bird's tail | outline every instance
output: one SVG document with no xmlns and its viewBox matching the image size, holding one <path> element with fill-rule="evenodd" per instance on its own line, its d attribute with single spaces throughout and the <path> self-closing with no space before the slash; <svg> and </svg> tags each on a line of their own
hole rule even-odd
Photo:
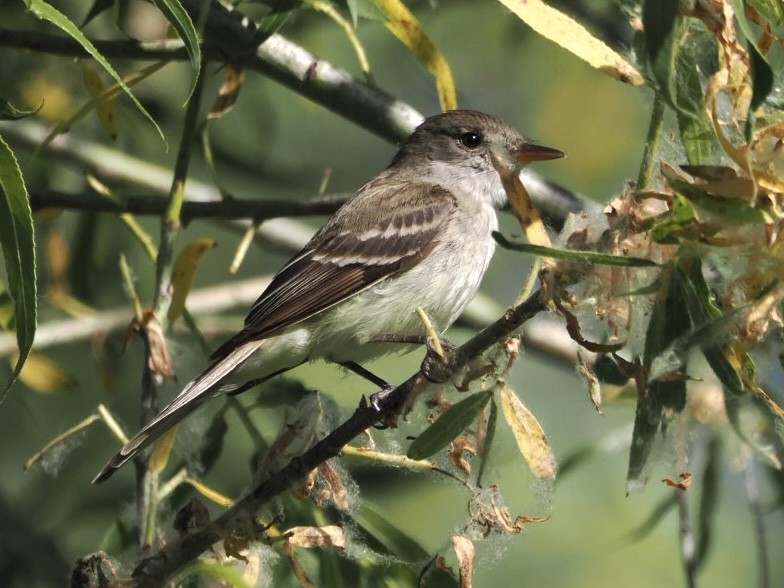
<svg viewBox="0 0 784 588">
<path fill-rule="evenodd" d="M 187 416 L 213 395 L 213 388 L 260 347 L 263 341 L 253 341 L 243 345 L 232 351 L 224 358 L 214 364 L 184 388 L 172 402 L 163 409 L 132 438 L 118 452 L 104 467 L 93 480 L 94 485 L 107 479 L 117 470 Z"/>
</svg>

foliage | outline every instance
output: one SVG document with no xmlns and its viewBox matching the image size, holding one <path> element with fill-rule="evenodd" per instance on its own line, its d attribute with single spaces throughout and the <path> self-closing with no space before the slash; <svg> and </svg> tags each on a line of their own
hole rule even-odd
<svg viewBox="0 0 784 588">
<path fill-rule="evenodd" d="M 182 433 L 173 430 L 137 467 L 135 519 L 129 522 L 115 496 L 110 506 L 117 514 L 100 544 L 96 541 L 71 571 L 72 584 L 188 582 L 193 576 L 215 585 L 471 585 L 485 573 L 476 561 L 477 545 L 519 534 L 531 523 L 549 523 L 555 484 L 598 449 L 588 442 L 561 461 L 558 475 L 552 437 L 514 389 L 521 325 L 535 314 L 558 315 L 578 353 L 565 352 L 586 383 L 597 412 L 632 397 L 636 402 L 628 453 L 627 494 L 644 489 L 656 468 L 666 463 L 668 493 L 633 538 L 645 537 L 678 505 L 683 569 L 690 584 L 703 572 L 716 536 L 718 485 L 730 453 L 742 466 L 758 536 L 765 536 L 752 454 L 781 494 L 782 411 L 765 353 L 781 334 L 784 293 L 781 232 L 784 196 L 784 15 L 777 0 L 623 1 L 619 28 L 631 31 L 632 55 L 624 56 L 570 17 L 539 1 L 502 2 L 510 24 L 518 19 L 615 82 L 653 92 L 653 109 L 638 181 L 596 207 L 569 216 L 561 233 L 551 239 L 536 203 L 517 177 L 503 181 L 527 244 L 496 234 L 500 246 L 537 257 L 529 282 L 507 313 L 455 351 L 455 368 L 447 385 L 427 384 L 415 375 L 396 388 L 406 402 L 396 423 L 413 441 L 385 430 L 333 446 L 340 432 L 372 410 L 363 405 L 347 420 L 320 376 L 316 385 L 285 380 L 265 388 L 253 405 L 228 397 L 209 426 L 184 454 L 175 449 Z M 180 234 L 196 200 L 204 200 L 203 217 L 247 219 L 230 267 L 239 269 L 258 230 L 281 247 L 295 248 L 292 225 L 276 236 L 264 228 L 271 217 L 322 214 L 338 205 L 341 199 L 273 203 L 266 213 L 252 212 L 230 193 L 243 173 L 230 165 L 231 141 L 216 140 L 221 120 L 251 97 L 246 79 L 252 73 L 268 77 L 386 138 L 403 138 L 419 120 L 417 111 L 373 85 L 393 72 L 376 69 L 361 35 L 381 22 L 436 80 L 433 97 L 445 110 L 458 105 L 450 55 L 424 29 L 449 8 L 428 11 L 396 0 L 258 2 L 231 12 L 220 5 L 187 0 L 155 1 L 159 20 L 179 38 L 140 42 L 123 40 L 134 12 L 120 4 L 96 0 L 79 26 L 75 9 L 61 12 L 43 1 L 33 0 L 14 29 L 0 29 L 0 47 L 23 47 L 47 54 L 56 62 L 77 57 L 88 97 L 82 107 L 53 115 L 54 92 L 21 108 L 22 91 L 0 97 L 0 237 L 7 276 L 0 313 L 17 355 L 0 400 L 18 377 L 29 388 L 58 398 L 76 386 L 67 369 L 31 348 L 39 318 L 39 343 L 73 316 L 66 338 L 90 335 L 107 389 L 119 371 L 107 358 L 112 332 L 126 327 L 122 348 L 143 342 L 140 404 L 144 419 L 154 413 L 160 392 L 178 377 L 175 322 L 187 325 L 189 347 L 210 352 L 192 288 L 217 243 L 212 233 L 185 244 Z M 408 471 L 458 485 L 467 513 L 453 512 L 457 522 L 433 550 L 407 532 L 397 517 L 367 500 L 374 477 L 397 485 Z M 318 61 L 283 36 L 314 24 L 335 26 L 346 36 L 366 81 L 358 81 L 324 60 Z M 70 444 L 95 423 L 104 423 L 120 442 L 127 434 L 106 404 L 123 404 L 102 396 L 92 413 L 47 434 L 52 440 L 26 461 L 26 468 L 59 468 Z M 514 515 L 514 494 L 493 470 L 503 435 L 516 448 L 545 504 L 543 513 Z M 219 487 L 221 463 L 232 463 L 223 448 L 239 435 L 252 447 L 251 468 L 231 468 L 255 477 L 251 493 Z M 90 307 L 101 299 L 87 294 L 93 273 L 122 284 L 133 305 L 115 319 Z M 126 126 L 133 119 L 153 123 L 159 145 L 178 144 L 161 170 L 132 155 L 134 142 L 143 143 L 144 125 Z M 88 169 L 79 192 L 63 200 L 69 181 L 39 165 L 62 157 Z M 115 213 L 128 237 L 113 234 L 106 253 L 96 244 L 95 212 Z M 177 88 L 186 103 L 144 104 L 149 82 Z M 65 244 L 61 207 L 80 211 L 73 242 Z M 762 584 L 770 581 L 764 537 L 758 545 Z M 59 35 L 32 32 L 36 18 L 58 27 Z M 697 485 L 701 495 L 693 532 L 689 503 Z M 220 292 L 212 291 L 203 307 L 211 314 L 220 309 Z M 100 133 L 116 143 L 108 150 L 85 138 Z M 164 204 L 132 193 L 139 186 L 166 198 Z M 702 473 L 691 475 L 690 455 L 704 455 Z M 187 76 L 166 73 L 177 60 L 189 64 Z M 108 254 L 119 260 L 120 271 L 100 269 Z M 48 117 L 55 127 L 42 133 L 35 120 Z M 15 151 L 32 151 L 32 159 L 20 165 Z M 139 218 L 154 209 L 159 226 Z M 116 558 L 131 553 L 132 564 L 120 567 Z M 97 40 L 112 26 L 117 40 Z M 93 61 L 112 79 L 107 87 Z M 131 70 L 122 76 L 111 59 Z M 266 172 L 280 175 L 272 158 Z M 39 310 L 41 284 L 47 299 Z M 123 94 L 133 108 L 123 111 Z M 169 537 L 169 522 L 180 538 Z"/>
</svg>

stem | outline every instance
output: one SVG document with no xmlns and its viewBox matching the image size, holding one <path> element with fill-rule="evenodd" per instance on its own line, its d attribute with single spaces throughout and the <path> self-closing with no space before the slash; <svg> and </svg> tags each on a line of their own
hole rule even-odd
<svg viewBox="0 0 784 588">
<path fill-rule="evenodd" d="M 751 451 L 748 446 L 742 444 L 740 455 L 748 503 L 751 510 L 757 548 L 759 571 L 758 585 L 762 588 L 770 588 L 770 558 L 762 507 L 759 498 L 759 489 L 754 466 L 754 459 Z"/>
<path fill-rule="evenodd" d="M 184 199 L 187 173 L 198 131 L 198 123 L 206 75 L 203 63 L 188 104 L 185 118 L 168 201 L 161 223 L 161 235 L 156 266 L 156 286 L 153 313 L 165 330 L 166 315 L 171 301 L 171 275 L 173 259 L 173 244 L 180 227 L 180 215 Z M 155 532 L 159 498 L 158 489 L 158 474 L 149 470 L 145 461 L 143 474 L 137 469 L 137 478 L 139 499 L 137 503 L 140 525 L 140 537 L 142 549 L 147 549 L 152 546 Z M 145 361 L 145 375 L 142 388 L 142 414 L 143 422 L 148 422 L 156 412 L 157 400 L 157 388 L 149 365 L 149 361 Z M 148 342 L 146 346 L 147 356 L 152 352 Z"/>
<path fill-rule="evenodd" d="M 687 492 L 679 489 L 674 489 L 678 506 L 679 520 L 679 541 L 686 582 L 686 585 L 690 588 L 694 588 L 696 584 L 697 561 L 695 556 L 696 552 L 695 545 L 695 539 L 691 523 Z"/>
<path fill-rule="evenodd" d="M 647 135 L 645 148 L 637 182 L 637 189 L 640 190 L 647 188 L 650 184 L 652 179 L 654 168 L 654 159 L 658 149 L 663 125 L 664 105 L 664 99 L 657 93 L 654 98 L 649 126 Z"/>
</svg>

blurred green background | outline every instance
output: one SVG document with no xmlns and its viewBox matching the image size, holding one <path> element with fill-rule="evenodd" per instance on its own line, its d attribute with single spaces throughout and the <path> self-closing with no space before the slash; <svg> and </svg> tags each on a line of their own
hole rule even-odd
<svg viewBox="0 0 784 588">
<path fill-rule="evenodd" d="M 635 405 L 629 400 L 608 404 L 598 416 L 574 370 L 531 351 L 516 366 L 510 384 L 539 418 L 560 461 L 589 448 L 596 452 L 563 475 L 552 489 L 539 488 L 527 471 L 506 428 L 501 427 L 487 480 L 497 481 L 512 515 L 553 516 L 545 523 L 528 525 L 521 536 L 493 537 L 479 543 L 475 587 L 518 585 L 563 587 L 632 586 L 641 588 L 683 584 L 675 509 L 652 532 L 637 542 L 631 538 L 660 502 L 673 492 L 658 481 L 678 473 L 673 463 L 660 463 L 643 493 L 625 497 L 625 473 Z M 454 1 L 409 3 L 453 69 L 461 107 L 483 110 L 508 120 L 528 136 L 567 153 L 566 159 L 535 168 L 548 179 L 604 203 L 636 176 L 645 140 L 650 92 L 618 83 L 538 36 L 494 1 Z M 47 349 L 46 354 L 69 372 L 74 383 L 62 392 L 43 395 L 17 384 L 0 409 L 0 497 L 3 507 L 52 542 L 51 557 L 24 558 L 25 533 L 7 523 L 0 526 L 0 584 L 14 587 L 55 585 L 39 570 L 57 570 L 97 548 L 116 517 L 132 515 L 133 475 L 130 467 L 99 488 L 88 483 L 116 447 L 115 438 L 96 424 L 67 453 L 54 458 L 55 474 L 38 467 L 23 473 L 21 464 L 51 438 L 93 412 L 100 401 L 110 406 L 129 432 L 137 427 L 142 349 L 134 339 L 123 354 L 122 333 L 112 333 L 102 342 L 83 342 Z M 387 164 L 395 147 L 254 72 L 249 74 L 234 111 L 210 125 L 217 165 L 225 184 L 238 196 L 260 198 L 314 196 L 326 167 L 331 169 L 330 191 L 352 191 Z M 57 232 L 65 236 L 71 252 L 70 288 L 85 303 L 100 309 L 127 305 L 116 262 L 121 251 L 129 257 L 143 301 L 151 300 L 154 268 L 115 217 L 66 213 L 38 225 L 42 293 L 47 291 L 47 239 Z M 450 533 L 464 523 L 468 493 L 458 484 L 440 477 L 348 464 L 354 471 L 363 496 L 432 554 L 448 543 Z M 190 80 L 189 65 L 172 64 L 134 90 L 166 132 L 169 151 L 126 98 L 120 99 L 120 137 L 112 144 L 92 116 L 70 131 L 74 135 L 106 144 L 169 168 L 174 158 Z M 751 586 L 757 583 L 757 550 L 734 438 L 727 436 L 712 554 L 699 578 L 701 585 L 715 587 Z M 46 96 L 42 117 L 71 112 L 88 99 L 78 62 L 0 47 L 0 87 L 4 98 L 33 108 Z M 428 115 L 439 110 L 433 80 L 416 59 L 379 23 L 362 21 L 359 28 L 378 85 Z M 195 288 L 274 271 L 288 254 L 254 247 L 236 277 L 226 271 L 241 233 L 213 222 L 193 222 L 179 237 L 180 246 L 202 235 L 216 237 L 221 246 L 207 254 L 196 276 Z M 321 14 L 302 13 L 290 19 L 280 32 L 324 59 L 360 76 L 356 60 L 342 32 Z M 249 484 L 250 441 L 232 414 L 225 450 L 205 481 L 231 497 Z M 319 364 L 296 369 L 292 376 L 333 395 L 343 410 L 350 411 L 368 386 L 333 367 Z M 84 189 L 84 174 L 61 160 L 18 152 L 31 189 L 44 186 L 75 191 Z M 482 290 L 501 305 L 511 303 L 525 279 L 527 262 L 517 254 L 499 250 Z M 165 33 L 165 24 L 149 4 L 130 3 L 121 14 L 130 35 L 154 39 Z M 610 22 L 628 47 L 630 31 L 612 2 L 563 3 L 566 11 L 591 12 L 595 31 Z M 784 530 L 779 509 L 764 514 L 772 557 L 771 586 L 784 584 Z M 206 361 L 190 336 L 175 336 L 172 348 L 181 383 L 200 371 Z M 418 354 L 386 359 L 371 367 L 393 382 L 414 372 L 421 358 Z M 46 30 L 17 5 L 1 4 L 3 26 Z M 85 29 L 96 38 L 117 36 L 107 12 Z M 405 426 L 399 432 L 375 431 L 376 442 L 386 448 L 417 431 Z M 205 428 L 219 400 L 193 418 L 191 439 Z M 191 176 L 209 182 L 209 172 L 198 154 L 191 165 Z M 41 323 L 64 316 L 42 297 Z M 86 9 L 75 2 L 62 7 L 78 23 Z M 251 412 L 263 424 L 287 409 Z M 208 80 L 209 96 L 223 81 L 219 71 Z M 773 501 L 772 491 L 762 478 L 763 506 Z M 505 233 L 520 233 L 511 219 L 503 219 Z M 144 218 L 143 225 L 157 237 L 157 221 Z M 471 333 L 455 328 L 450 337 L 459 342 Z M 702 456 L 697 454 L 688 468 L 699 474 Z M 228 320 L 239 326 L 244 309 L 237 309 Z M 689 490 L 694 515 L 699 489 Z M 257 395 L 253 391 L 240 399 L 249 405 Z M 269 441 L 277 432 L 261 427 Z M 114 62 L 124 72 L 130 64 Z"/>
</svg>

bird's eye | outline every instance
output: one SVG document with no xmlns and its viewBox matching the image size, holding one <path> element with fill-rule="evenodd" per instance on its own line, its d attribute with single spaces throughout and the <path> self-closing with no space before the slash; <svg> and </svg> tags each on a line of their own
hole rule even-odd
<svg viewBox="0 0 784 588">
<path fill-rule="evenodd" d="M 483 138 L 481 134 L 477 132 L 473 131 L 469 131 L 461 134 L 458 138 L 459 142 L 465 147 L 469 149 L 474 149 L 480 146 L 482 142 Z"/>
</svg>

